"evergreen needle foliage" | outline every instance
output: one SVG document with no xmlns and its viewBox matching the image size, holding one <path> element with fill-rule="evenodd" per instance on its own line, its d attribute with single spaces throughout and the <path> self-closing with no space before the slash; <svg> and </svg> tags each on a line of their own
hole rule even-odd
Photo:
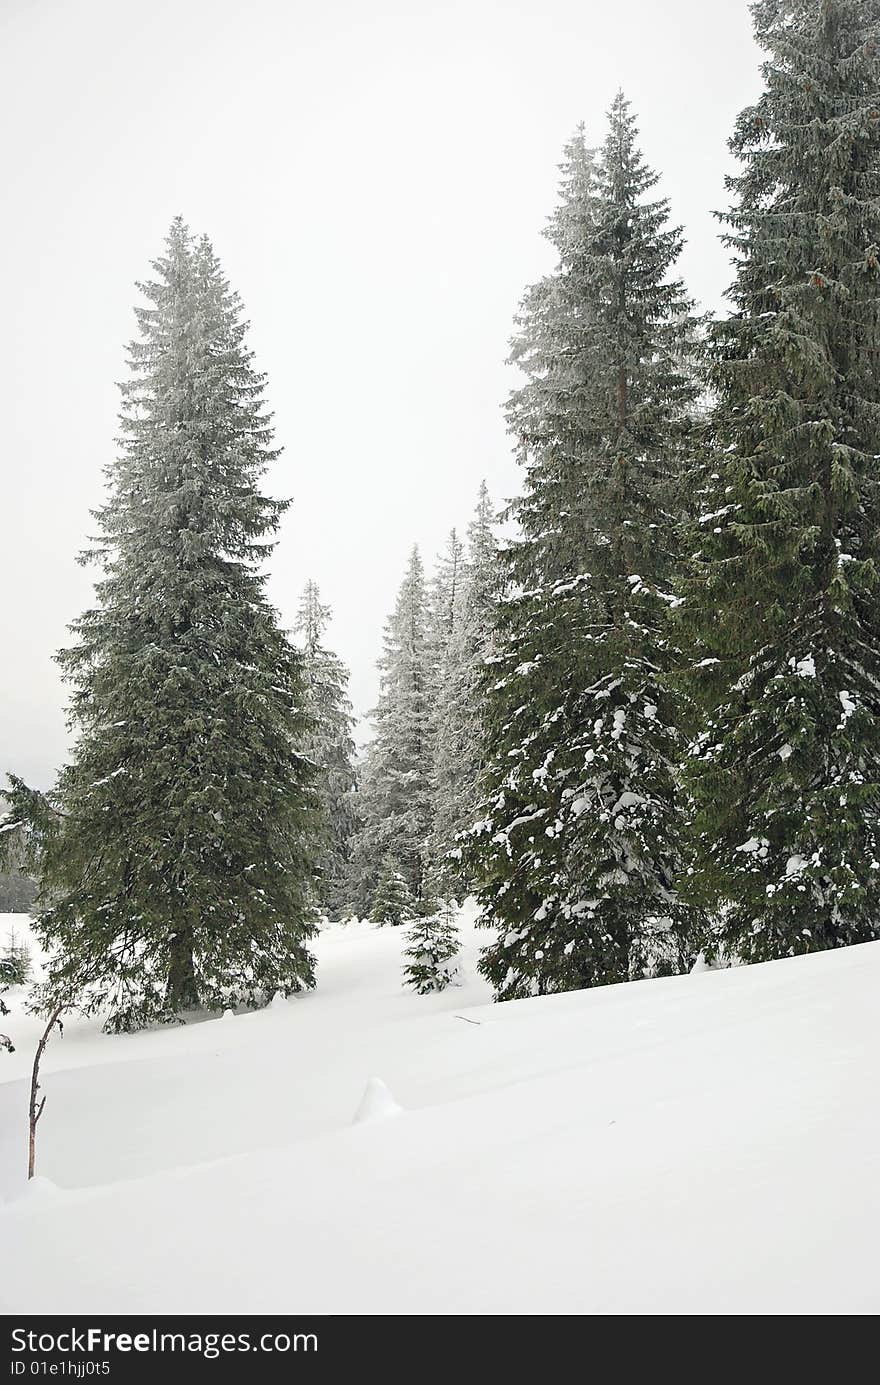
<svg viewBox="0 0 880 1385">
<path fill-rule="evenodd" d="M 457 961 L 458 941 L 454 910 L 451 904 L 445 903 L 417 919 L 408 930 L 405 953 L 404 983 L 421 994 L 437 992 L 456 982 L 458 971 Z"/>
<path fill-rule="evenodd" d="M 753 7 L 757 38 L 767 53 L 764 92 L 739 118 L 731 145 L 743 170 L 728 183 L 736 198 L 727 239 L 736 254 L 735 311 L 716 328 L 712 357 L 717 402 L 705 472 L 708 499 L 687 594 L 694 667 L 708 720 L 693 749 L 691 782 L 698 808 L 696 891 L 718 915 L 718 941 L 748 962 L 880 938 L 880 343 L 880 10 L 875 0 L 763 0 Z"/>
<path fill-rule="evenodd" d="M 483 674 L 493 651 L 493 614 L 499 591 L 497 548 L 494 532 L 495 517 L 487 487 L 482 483 L 451 597 L 446 603 L 445 639 L 437 640 L 433 671 L 434 744 L 433 749 L 433 822 L 427 850 L 433 876 L 440 889 L 461 901 L 469 892 L 472 884 L 470 869 L 462 851 L 462 836 L 477 818 L 485 753 L 481 712 Z"/>
<path fill-rule="evenodd" d="M 416 912 L 412 893 L 406 880 L 400 871 L 394 858 L 387 856 L 382 862 L 377 884 L 369 916 L 370 920 L 380 925 L 399 926 L 413 917 Z"/>
<path fill-rule="evenodd" d="M 317 770 L 315 789 L 318 797 L 323 835 L 323 849 L 317 865 L 317 902 L 322 912 L 332 919 L 345 913 L 349 861 L 359 821 L 356 804 L 355 744 L 352 735 L 354 720 L 348 694 L 348 671 L 340 659 L 323 645 L 324 633 L 331 617 L 330 608 L 321 603 L 317 585 L 310 580 L 305 587 L 295 627 L 300 637 L 304 660 L 304 682 L 309 726 L 300 748 Z"/>
<path fill-rule="evenodd" d="M 206 238 L 194 240 L 179 219 L 173 225 L 137 313 L 139 336 L 129 347 L 130 378 L 124 386 L 120 458 L 108 470 L 109 499 L 96 516 L 100 532 L 86 557 L 101 567 L 94 604 L 73 626 L 77 643 L 58 657 L 72 688 L 71 717 L 77 745 L 51 799 L 41 800 L 13 782 L 13 807 L 37 825 L 43 854 L 36 929 L 52 955 L 46 989 L 56 996 L 75 996 L 86 1011 L 106 1010 L 108 1026 L 121 1030 L 172 1018 L 188 1008 L 234 1006 L 313 985 L 311 830 L 316 811 L 309 766 L 297 750 L 307 732 L 302 658 L 284 636 L 264 595 L 261 568 L 285 505 L 260 493 L 259 478 L 277 455 L 262 400 L 264 380 L 253 368 L 240 307 Z"/>
<path fill-rule="evenodd" d="M 415 902 L 423 897 L 426 846 L 432 822 L 432 758 L 433 748 L 427 598 L 423 565 L 417 548 L 413 549 L 394 609 L 386 627 L 383 656 L 379 662 L 381 694 L 373 714 L 376 733 L 367 750 L 361 776 L 360 803 L 363 825 L 353 851 L 352 904 L 361 917 L 374 901 L 381 862 L 393 860 Z"/>
<path fill-rule="evenodd" d="M 627 101 L 619 95 L 610 112 L 607 140 L 597 156 L 579 131 L 566 150 L 560 204 L 546 232 L 559 257 L 557 270 L 525 296 L 513 353 L 528 381 L 510 400 L 509 419 L 525 473 L 524 496 L 511 508 L 520 533 L 502 552 L 509 582 L 496 618 L 496 651 L 486 684 L 487 799 L 470 851 L 485 922 L 499 928 L 480 965 L 501 999 L 618 981 L 656 971 L 679 970 L 689 959 L 687 916 L 675 892 L 683 854 L 675 778 L 681 715 L 666 678 L 674 659 L 668 617 L 689 413 L 697 394 L 692 362 L 698 326 L 680 280 L 669 277 L 683 240 L 668 224 L 668 204 L 648 199 L 657 178 L 642 161 Z"/>
<path fill-rule="evenodd" d="M 10 1012 L 8 1007 L 3 1000 L 3 994 L 15 983 L 13 974 L 8 963 L 0 958 L 0 1018 L 7 1016 Z M 0 1051 L 14 1052 L 14 1046 L 10 1037 L 4 1033 L 0 1032 Z"/>
<path fill-rule="evenodd" d="M 0 952 L 0 974 L 7 985 L 21 986 L 26 984 L 31 974 L 31 956 L 29 948 L 12 928 Z"/>
</svg>

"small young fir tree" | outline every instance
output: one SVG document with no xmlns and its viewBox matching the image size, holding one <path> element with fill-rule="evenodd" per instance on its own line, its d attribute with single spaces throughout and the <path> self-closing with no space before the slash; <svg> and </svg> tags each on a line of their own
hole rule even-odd
<svg viewBox="0 0 880 1385">
<path fill-rule="evenodd" d="M 459 970 L 457 960 L 459 942 L 454 908 L 450 902 L 444 902 L 417 918 L 407 932 L 407 946 L 404 952 L 404 984 L 422 994 L 438 992 L 457 982 Z"/>
<path fill-rule="evenodd" d="M 24 986 L 31 976 L 32 965 L 30 949 L 13 927 L 0 949 L 0 969 L 8 985 Z"/>
<path fill-rule="evenodd" d="M 381 926 L 399 926 L 415 915 L 415 903 L 409 886 L 393 858 L 387 856 L 382 862 L 369 917 L 371 921 Z"/>
</svg>

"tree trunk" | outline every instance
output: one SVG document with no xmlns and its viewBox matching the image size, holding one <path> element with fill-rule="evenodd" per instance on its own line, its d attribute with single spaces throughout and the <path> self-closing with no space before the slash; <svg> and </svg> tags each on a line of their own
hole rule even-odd
<svg viewBox="0 0 880 1385">
<path fill-rule="evenodd" d="M 172 935 L 170 947 L 167 994 L 168 1005 L 172 1012 L 177 1013 L 183 1010 L 198 1008 L 200 1003 L 195 973 L 192 935 L 188 929 Z"/>
<path fill-rule="evenodd" d="M 29 1106 L 28 1174 L 28 1180 L 32 1179 L 35 1173 L 36 1127 L 45 1106 L 45 1096 L 38 1100 L 38 1094 L 40 1089 L 39 1074 L 41 1059 L 53 1028 L 60 1023 L 60 1017 L 65 1008 L 64 1003 L 59 1003 L 53 1010 L 37 1046 L 32 1069 Z"/>
</svg>

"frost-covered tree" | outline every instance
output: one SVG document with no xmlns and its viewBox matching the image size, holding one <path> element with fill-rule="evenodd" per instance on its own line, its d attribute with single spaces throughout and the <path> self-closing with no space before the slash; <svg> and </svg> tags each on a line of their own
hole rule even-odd
<svg viewBox="0 0 880 1385">
<path fill-rule="evenodd" d="M 16 913 L 25 914 L 29 912 L 35 900 L 37 889 L 35 882 L 26 876 L 19 873 L 0 873 L 0 913 Z"/>
<path fill-rule="evenodd" d="M 324 646 L 323 637 L 331 617 L 330 608 L 322 604 L 316 582 L 309 580 L 304 590 L 295 626 L 304 657 L 305 704 L 309 725 L 300 749 L 318 770 L 315 786 L 321 812 L 324 845 L 317 867 L 318 906 L 329 917 L 338 917 L 344 906 L 353 839 L 358 826 L 355 765 L 354 720 L 348 694 L 348 671 L 338 656 Z"/>
<path fill-rule="evenodd" d="M 423 894 L 426 842 L 432 821 L 432 716 L 430 702 L 430 662 L 427 629 L 427 605 L 423 564 L 415 547 L 385 632 L 383 657 L 379 660 L 380 692 L 377 706 L 372 713 L 376 732 L 368 747 L 362 769 L 359 803 L 363 824 L 356 841 L 352 866 L 354 902 L 361 910 L 373 897 L 381 863 L 386 857 L 395 862 L 416 902 Z"/>
<path fill-rule="evenodd" d="M 430 818 L 424 848 L 426 867 L 433 877 L 436 870 L 436 854 L 435 833 L 438 802 L 445 792 L 440 783 L 442 771 L 438 765 L 438 745 L 443 732 L 449 688 L 457 653 L 465 578 L 465 549 L 457 530 L 453 527 L 437 560 L 428 589 L 427 618 L 427 643 L 432 801 Z"/>
<path fill-rule="evenodd" d="M 432 776 L 432 800 L 429 833 L 424 846 L 427 865 L 433 877 L 436 867 L 434 837 L 438 800 L 444 790 L 440 788 L 437 759 L 437 748 L 443 729 L 446 702 L 455 661 L 465 579 L 465 547 L 454 527 L 447 538 L 445 547 L 438 557 L 433 575 L 428 587 L 428 609 L 427 634 L 429 673 L 429 698 Z"/>
<path fill-rule="evenodd" d="M 15 929 L 11 928 L 4 942 L 0 947 L 0 974 L 6 978 L 9 984 L 17 986 L 25 985 L 30 977 L 32 964 L 30 950 Z"/>
<path fill-rule="evenodd" d="M 454 907 L 446 901 L 414 921 L 407 933 L 407 946 L 404 952 L 404 984 L 422 994 L 438 992 L 457 982 L 459 968 L 456 960 L 459 946 Z"/>
<path fill-rule="evenodd" d="M 0 821 L 0 867 L 11 880 L 30 878 L 18 873 L 22 871 L 36 872 L 42 854 L 44 833 L 53 831 L 56 818 L 49 796 L 29 789 L 20 779 L 8 775 L 10 793 L 0 801 L 4 811 Z M 29 978 L 31 966 L 30 950 L 19 941 L 13 929 L 0 951 L 0 1020 L 11 1012 L 2 997 L 12 987 L 24 984 Z M 14 1044 L 7 1034 L 0 1032 L 0 1051 L 15 1052 Z"/>
<path fill-rule="evenodd" d="M 139 335 L 129 349 L 130 378 L 123 388 L 121 455 L 108 471 L 109 498 L 96 516 L 101 533 L 87 556 L 100 566 L 95 605 L 74 624 L 76 643 L 59 658 L 73 690 L 70 716 L 78 739 L 51 799 L 30 803 L 45 822 L 36 930 L 52 952 L 47 989 L 92 1011 L 106 1010 L 111 1028 L 127 1029 L 198 1006 L 223 1007 L 313 985 L 311 821 L 316 813 L 308 764 L 296 750 L 306 732 L 302 657 L 286 640 L 264 595 L 261 567 L 285 504 L 262 495 L 258 480 L 276 454 L 262 398 L 265 380 L 254 371 L 239 305 L 206 238 L 195 241 L 178 219 L 137 310 Z M 27 817 L 27 791 L 16 782 L 14 799 Z"/>
<path fill-rule="evenodd" d="M 683 239 L 668 223 L 668 203 L 648 196 L 657 179 L 642 161 L 628 104 L 621 95 L 613 102 L 605 146 L 594 156 L 580 130 L 566 150 L 560 203 L 546 232 L 558 255 L 558 269 L 526 294 L 512 354 L 528 378 L 509 404 L 509 422 L 525 472 L 524 495 L 512 508 L 520 533 L 503 551 L 509 586 L 497 610 L 497 648 L 487 685 L 487 799 L 470 852 L 485 919 L 499 928 L 480 965 L 501 999 L 618 981 L 656 970 L 679 970 L 687 957 L 684 918 L 675 890 L 682 852 L 674 775 L 679 715 L 665 678 L 671 659 L 668 612 L 679 475 L 689 408 L 697 392 L 687 361 L 697 326 L 681 281 L 671 276 Z"/>
<path fill-rule="evenodd" d="M 446 648 L 435 673 L 434 818 L 428 854 L 441 887 L 461 899 L 470 890 L 470 873 L 462 858 L 460 837 L 475 820 L 481 792 L 480 779 L 484 756 L 481 710 L 483 673 L 492 649 L 493 616 L 500 589 L 492 503 L 485 482 L 481 484 L 475 515 L 468 529 L 467 541 Z"/>
<path fill-rule="evenodd" d="M 415 912 L 413 895 L 394 858 L 387 856 L 382 861 L 369 915 L 370 920 L 380 925 L 399 926 L 414 916 Z"/>
<path fill-rule="evenodd" d="M 25 865 L 28 856 L 26 827 L 15 821 L 15 815 L 9 812 L 11 805 L 7 797 L 0 797 L 0 913 L 29 913 L 36 896 L 36 882 L 27 872 Z"/>
<path fill-rule="evenodd" d="M 445 670 L 448 666 L 449 652 L 455 629 L 465 575 L 465 550 L 457 531 L 454 527 L 448 536 L 445 547 L 438 558 L 433 576 L 428 587 L 426 633 L 431 676 L 432 692 L 441 685 Z"/>
<path fill-rule="evenodd" d="M 763 0 L 752 6 L 757 39 L 766 52 L 763 94 L 739 118 L 731 145 L 743 167 L 728 183 L 735 197 L 727 239 L 737 257 L 732 314 L 717 327 L 712 350 L 713 382 L 718 398 L 706 475 L 715 494 L 705 513 L 686 605 L 710 720 L 694 751 L 692 784 L 698 805 L 698 878 L 704 900 L 719 910 L 719 943 L 748 961 L 773 958 L 880 937 L 880 278 L 880 7 L 875 0 Z"/>
</svg>

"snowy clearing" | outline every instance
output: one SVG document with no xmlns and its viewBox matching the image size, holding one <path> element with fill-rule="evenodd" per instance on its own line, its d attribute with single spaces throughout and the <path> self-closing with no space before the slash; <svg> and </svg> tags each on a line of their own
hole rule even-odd
<svg viewBox="0 0 880 1385">
<path fill-rule="evenodd" d="M 400 989 L 402 930 L 357 925 L 328 929 L 317 942 L 319 990 L 260 1012 L 129 1037 L 109 1038 L 81 1019 L 52 1039 L 43 1068 L 47 1108 L 39 1133 L 38 1180 L 24 1184 L 26 1083 L 37 1023 L 14 1012 L 6 1024 L 19 1050 L 0 1065 L 0 1239 L 14 1274 L 4 1278 L 1 1307 L 14 1312 L 579 1313 L 869 1313 L 880 1309 L 876 1246 L 880 1232 L 880 1104 L 876 1100 L 880 943 L 761 965 L 491 1006 L 473 964 L 482 939 L 465 920 L 465 985 L 432 998 Z"/>
</svg>

